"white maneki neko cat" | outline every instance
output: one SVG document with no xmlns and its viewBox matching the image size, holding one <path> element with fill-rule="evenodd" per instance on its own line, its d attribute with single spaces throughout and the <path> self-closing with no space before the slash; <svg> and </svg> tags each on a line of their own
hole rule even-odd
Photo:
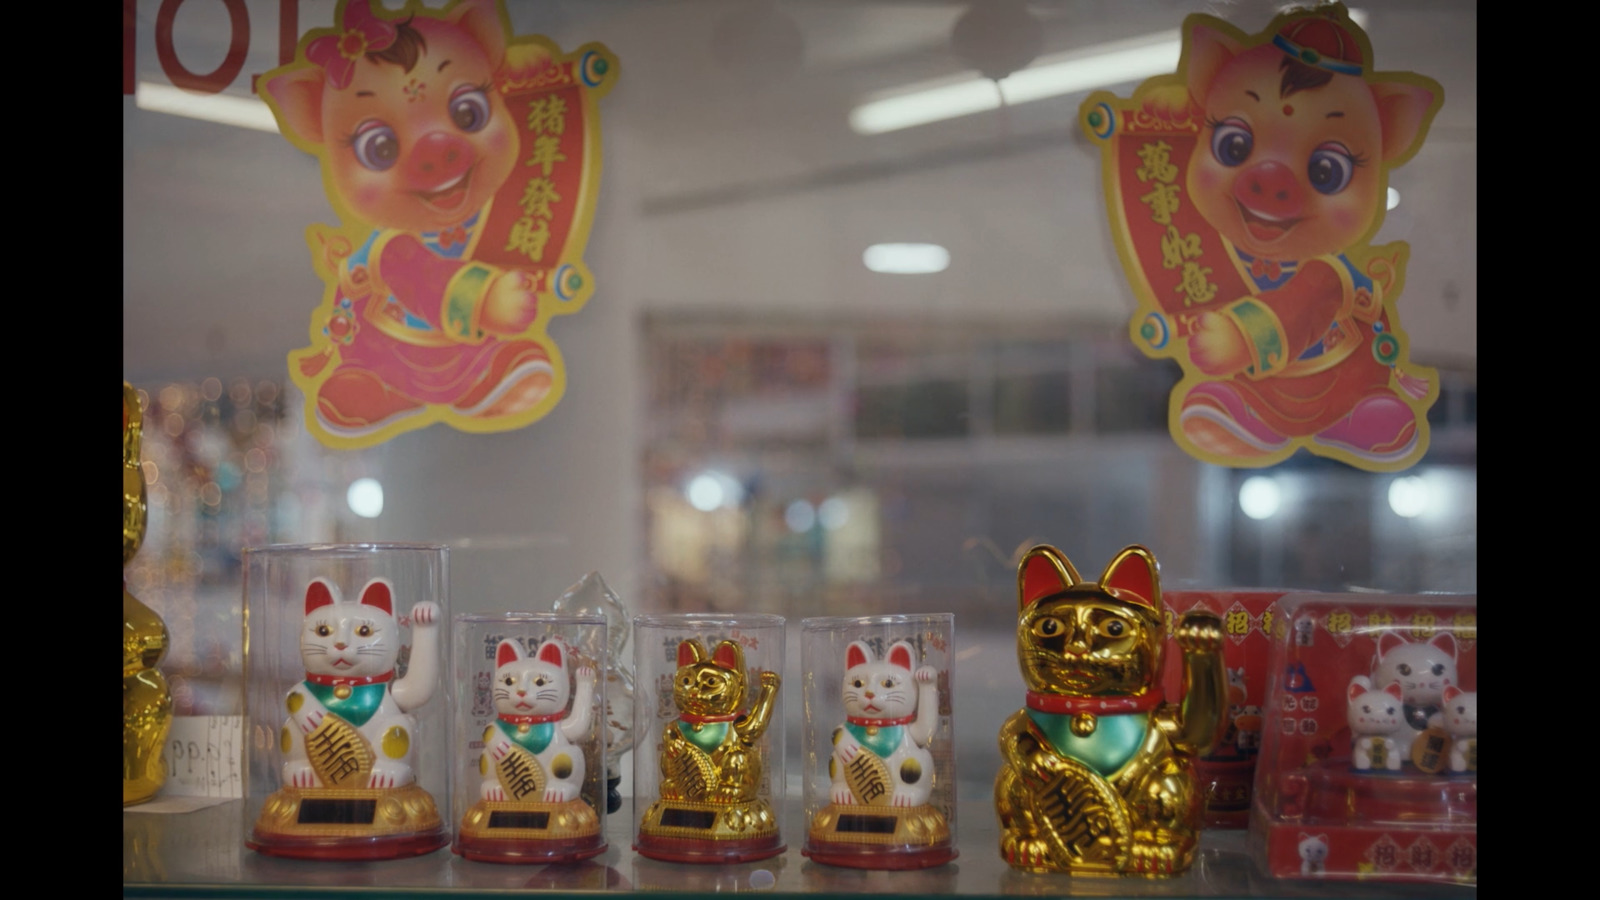
<svg viewBox="0 0 1600 900">
<path fill-rule="evenodd" d="M 283 785 L 296 788 L 396 788 L 414 783 L 412 744 L 416 724 L 411 712 L 430 700 L 439 676 L 437 633 L 438 605 L 421 601 L 411 608 L 411 624 L 416 633 L 406 677 L 394 679 L 402 638 L 394 612 L 394 590 L 386 579 L 369 580 L 357 601 L 344 601 L 333 583 L 318 577 L 307 588 L 300 646 L 306 677 L 287 694 L 286 705 L 289 714 L 281 736 Z M 346 740 L 351 728 L 361 740 Z"/>
<path fill-rule="evenodd" d="M 937 670 L 927 665 L 912 671 L 914 651 L 910 643 L 900 640 L 889 648 L 886 659 L 879 660 L 866 643 L 857 641 L 848 645 L 842 695 L 848 720 L 836 730 L 830 767 L 832 803 L 840 805 L 883 805 L 899 807 L 920 807 L 928 802 L 934 783 L 933 758 L 928 748 L 938 721 Z M 882 761 L 887 783 L 871 777 L 850 777 L 861 768 L 858 758 L 864 752 Z"/>
<path fill-rule="evenodd" d="M 531 799 L 557 804 L 578 799 L 586 775 L 582 742 L 589 737 L 597 672 L 589 665 L 576 669 L 576 691 L 572 691 L 567 649 L 557 640 L 545 641 L 534 654 L 528 656 L 514 640 L 502 640 L 496 650 L 496 667 L 492 684 L 496 720 L 486 731 L 481 795 L 483 800 L 497 801 Z M 537 766 L 542 787 L 530 794 L 533 783 L 532 767 L 501 764 L 511 757 L 530 758 Z M 573 699 L 570 715 L 567 711 L 569 695 Z"/>
</svg>

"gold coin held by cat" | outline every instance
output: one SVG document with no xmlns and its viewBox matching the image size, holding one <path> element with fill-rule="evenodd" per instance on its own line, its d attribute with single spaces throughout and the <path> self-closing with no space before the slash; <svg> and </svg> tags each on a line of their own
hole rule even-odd
<svg viewBox="0 0 1600 900">
<path fill-rule="evenodd" d="M 1074 716 L 1070 725 L 1071 730 L 1074 735 L 1081 738 L 1091 736 L 1097 728 L 1097 719 L 1092 713 L 1081 712 Z"/>
<path fill-rule="evenodd" d="M 384 753 L 392 759 L 399 759 L 405 756 L 409 748 L 409 736 L 405 729 L 399 726 L 392 726 L 384 734 L 381 740 L 381 746 Z"/>
</svg>

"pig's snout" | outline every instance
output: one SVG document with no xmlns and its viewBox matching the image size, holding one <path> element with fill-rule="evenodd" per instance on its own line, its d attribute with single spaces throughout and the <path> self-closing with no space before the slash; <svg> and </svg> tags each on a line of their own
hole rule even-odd
<svg viewBox="0 0 1600 900">
<path fill-rule="evenodd" d="M 1304 199 L 1303 192 L 1292 170 L 1281 163 L 1269 161 L 1252 166 L 1236 179 L 1233 194 L 1240 203 L 1253 212 L 1280 219 L 1298 217 L 1301 213 Z"/>
<path fill-rule="evenodd" d="M 408 176 L 421 187 L 431 187 L 454 178 L 465 172 L 472 164 L 474 157 L 471 146 L 461 137 L 443 132 L 433 132 L 426 135 L 417 142 L 410 156 L 408 167 Z"/>
</svg>

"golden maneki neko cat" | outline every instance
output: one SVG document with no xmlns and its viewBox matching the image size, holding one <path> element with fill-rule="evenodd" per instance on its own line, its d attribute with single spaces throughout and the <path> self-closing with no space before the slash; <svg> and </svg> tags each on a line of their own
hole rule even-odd
<svg viewBox="0 0 1600 900">
<path fill-rule="evenodd" d="M 166 680 L 157 667 L 167 651 L 168 631 L 158 615 L 127 591 L 125 579 L 124 594 L 124 806 L 138 804 L 154 798 L 166 778 L 161 753 L 172 721 L 173 699 Z M 146 527 L 147 503 L 141 456 L 142 413 L 135 390 L 124 382 L 124 566 L 128 564 L 141 546 Z"/>
<path fill-rule="evenodd" d="M 636 850 L 647 857 L 682 862 L 742 861 L 770 857 L 782 851 L 777 819 L 769 802 L 759 795 L 766 751 L 761 742 L 774 710 L 781 677 L 773 671 L 760 672 L 760 687 L 754 706 L 745 711 L 746 675 L 743 651 L 738 643 L 724 639 L 710 654 L 698 640 L 680 642 L 673 684 L 673 700 L 679 717 L 664 727 L 660 751 L 661 780 L 659 798 L 643 815 Z"/>
<path fill-rule="evenodd" d="M 1172 875 L 1186 870 L 1194 860 L 1203 810 L 1203 792 L 1197 782 L 1193 761 L 1214 744 L 1226 695 L 1221 620 L 1210 611 L 1190 611 L 1178 624 L 1175 638 L 1183 653 L 1184 694 L 1179 704 L 1165 702 L 1161 689 L 1164 619 L 1156 558 L 1144 547 L 1131 546 L 1116 554 L 1098 582 L 1085 582 L 1060 550 L 1040 544 L 1027 552 L 1019 565 L 1018 653 L 1027 691 L 1026 707 L 1009 717 L 998 736 L 1003 763 L 994 786 L 1003 857 L 1015 868 L 1083 875 Z"/>
</svg>

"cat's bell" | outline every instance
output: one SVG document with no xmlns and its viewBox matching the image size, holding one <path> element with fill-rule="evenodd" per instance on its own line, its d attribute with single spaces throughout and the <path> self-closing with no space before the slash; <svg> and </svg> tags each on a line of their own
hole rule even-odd
<svg viewBox="0 0 1600 900">
<path fill-rule="evenodd" d="M 1075 736 L 1085 738 L 1093 734 L 1097 727 L 1097 719 L 1094 714 L 1087 712 L 1080 712 L 1073 717 L 1070 724 L 1070 729 Z"/>
<path fill-rule="evenodd" d="M 526 723 L 518 724 L 517 730 L 519 734 L 525 734 L 529 733 L 530 729 L 530 725 Z"/>
<path fill-rule="evenodd" d="M 346 684 L 340 684 L 334 687 L 333 693 L 336 698 L 342 700 L 349 698 L 352 693 L 352 688 Z"/>
</svg>

